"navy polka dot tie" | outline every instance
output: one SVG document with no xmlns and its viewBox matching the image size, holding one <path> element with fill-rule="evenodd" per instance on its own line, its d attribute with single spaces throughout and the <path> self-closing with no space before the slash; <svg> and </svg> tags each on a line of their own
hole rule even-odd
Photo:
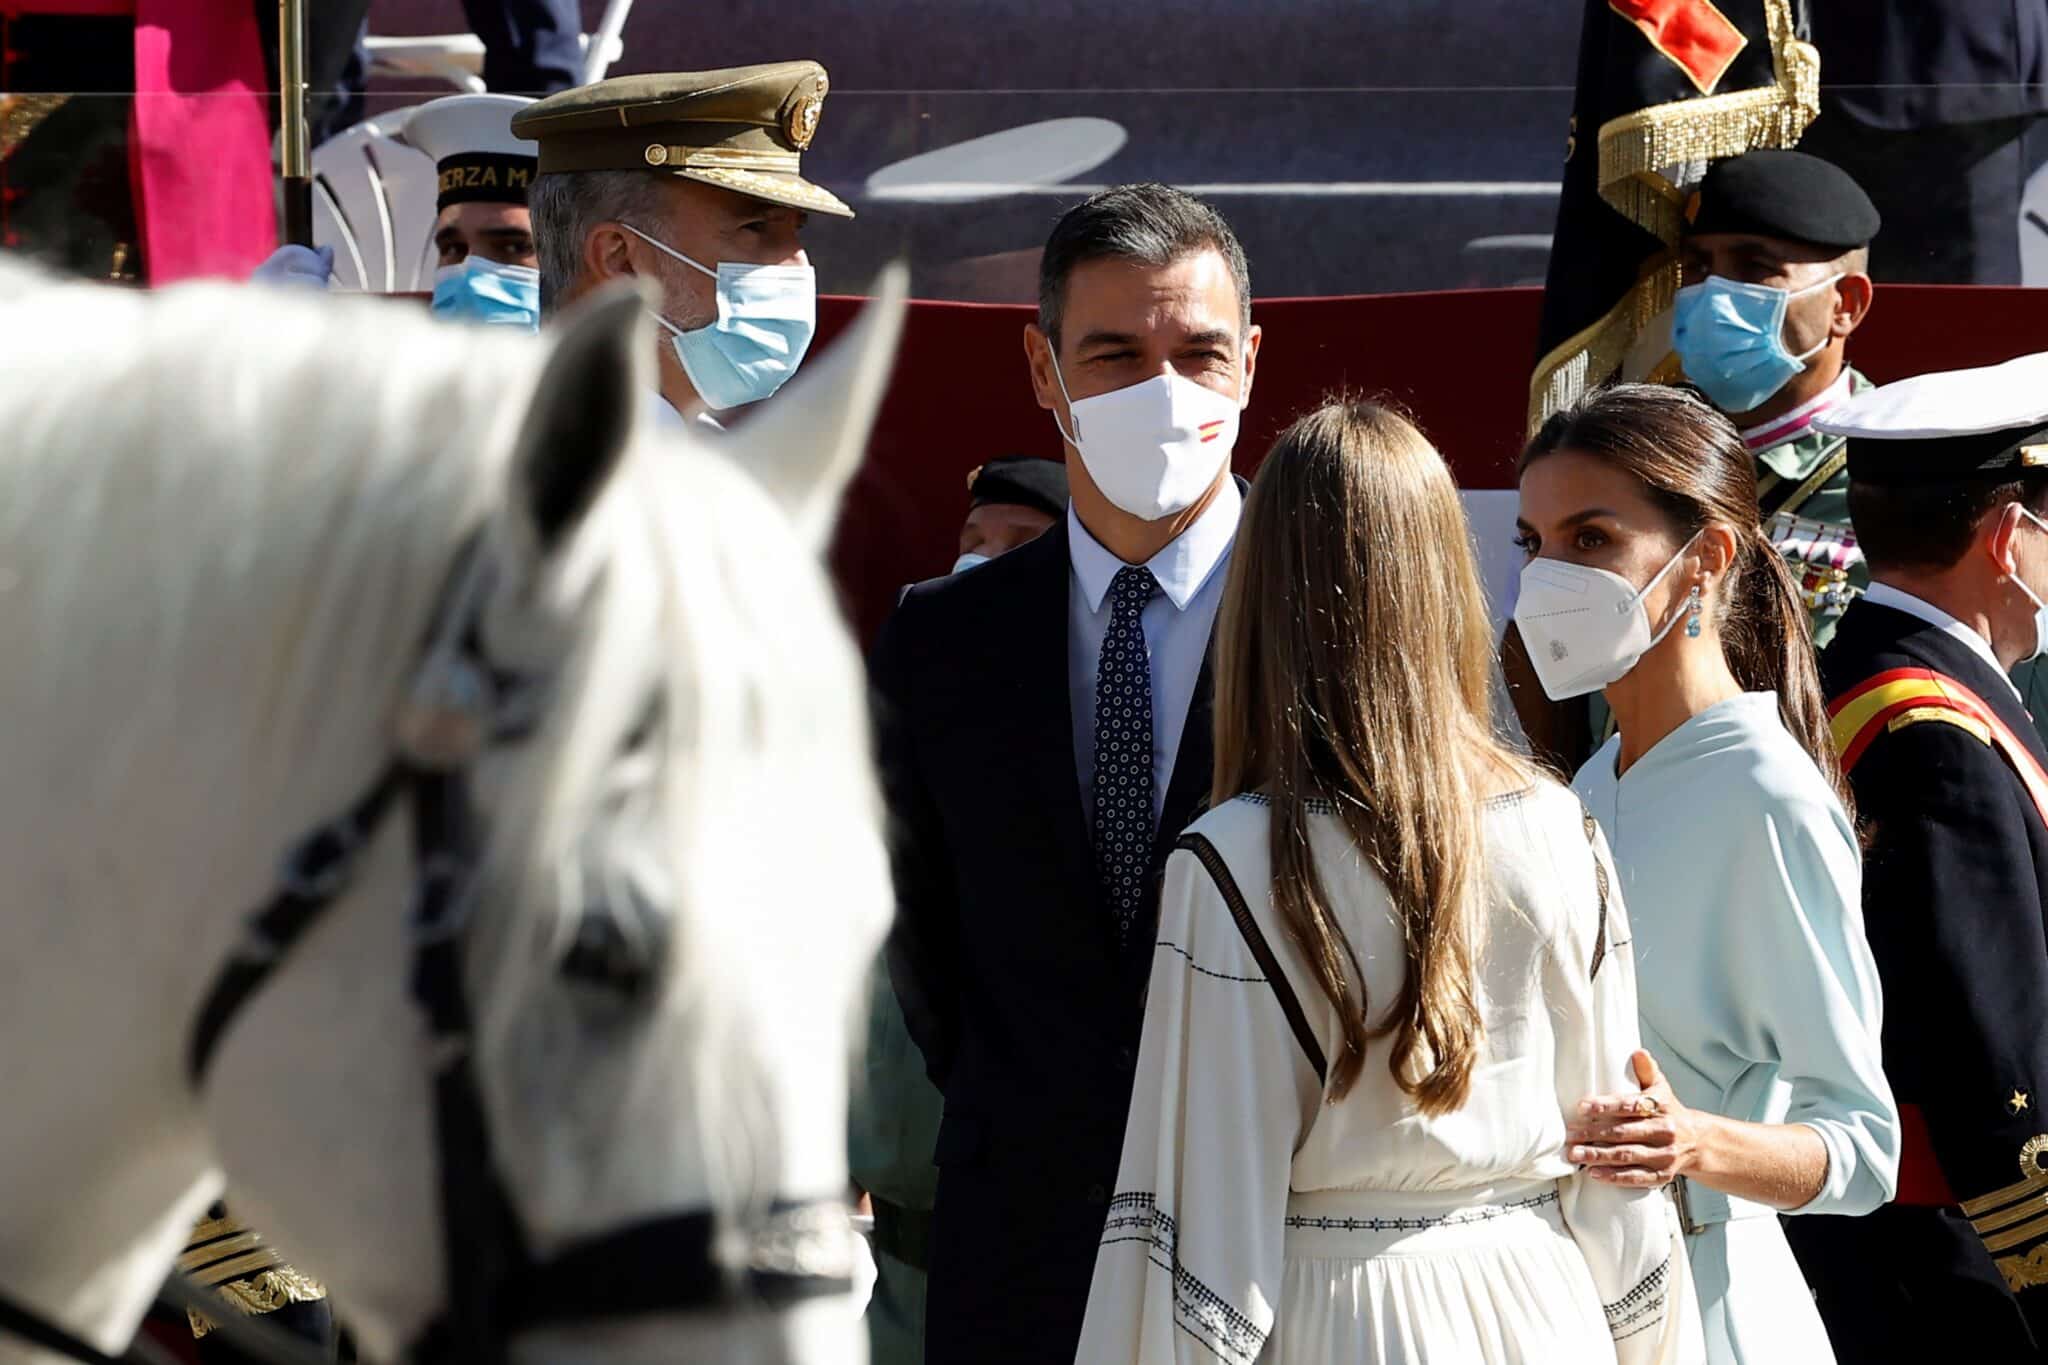
<svg viewBox="0 0 2048 1365">
<path fill-rule="evenodd" d="M 1141 623 L 1142 610 L 1159 587 L 1149 567 L 1126 566 L 1118 571 L 1109 591 L 1113 611 L 1100 653 L 1095 696 L 1095 759 L 1092 783 L 1094 845 L 1106 899 L 1114 915 L 1120 940 L 1127 939 L 1143 901 L 1153 836 L 1153 760 L 1152 693 L 1148 654 Z"/>
</svg>

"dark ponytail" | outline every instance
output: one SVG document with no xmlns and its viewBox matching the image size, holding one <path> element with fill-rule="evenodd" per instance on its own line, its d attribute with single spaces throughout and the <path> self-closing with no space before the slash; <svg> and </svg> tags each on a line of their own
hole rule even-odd
<svg viewBox="0 0 2048 1365">
<path fill-rule="evenodd" d="M 1728 419 L 1686 390 L 1664 385 L 1623 384 L 1597 390 L 1545 421 L 1520 458 L 1520 469 L 1562 448 L 1590 455 L 1633 474 L 1688 538 L 1710 524 L 1725 524 L 1735 532 L 1738 547 L 1720 609 L 1721 638 L 1729 669 L 1744 691 L 1774 691 L 1785 728 L 1814 760 L 1854 823 L 1854 798 L 1840 765 L 1818 676 L 1809 618 L 1800 591 L 1783 559 L 1759 529 L 1755 460 Z"/>
</svg>

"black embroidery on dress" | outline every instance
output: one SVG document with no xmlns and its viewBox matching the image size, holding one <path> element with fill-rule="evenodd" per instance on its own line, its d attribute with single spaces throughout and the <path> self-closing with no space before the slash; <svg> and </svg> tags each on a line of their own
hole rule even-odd
<svg viewBox="0 0 2048 1365">
<path fill-rule="evenodd" d="M 1243 983 L 1264 984 L 1268 979 L 1263 976 L 1240 976 L 1227 974 L 1211 970 L 1200 965 L 1189 951 L 1180 945 L 1167 940 L 1162 939 L 1157 941 L 1156 948 L 1170 949 L 1181 955 L 1195 972 L 1220 980 Z"/>
<path fill-rule="evenodd" d="M 1307 798 L 1303 803 L 1305 809 L 1312 813 L 1335 816 L 1339 811 L 1334 801 L 1323 798 Z M 1247 792 L 1239 795 L 1236 799 L 1267 807 L 1272 805 L 1272 798 L 1264 792 Z"/>
<path fill-rule="evenodd" d="M 1661 1316 L 1665 1300 L 1670 1261 L 1668 1257 L 1619 1300 L 1602 1306 L 1611 1336 L 1617 1341 L 1624 1340 L 1656 1325 Z"/>
<path fill-rule="evenodd" d="M 1560 1194 L 1555 1190 L 1504 1205 L 1481 1205 L 1457 1210 L 1441 1216 L 1369 1218 L 1293 1215 L 1286 1217 L 1284 1226 L 1311 1230 L 1358 1232 L 1417 1231 L 1439 1227 L 1452 1227 L 1487 1221 L 1560 1201 Z"/>
<path fill-rule="evenodd" d="M 1267 1332 L 1186 1269 L 1178 1257 L 1176 1220 L 1158 1208 L 1154 1192 L 1119 1192 L 1110 1200 L 1101 1244 L 1136 1243 L 1145 1244 L 1149 1261 L 1168 1273 L 1173 1283 L 1176 1325 L 1228 1365 L 1253 1365 L 1265 1342 Z"/>
</svg>

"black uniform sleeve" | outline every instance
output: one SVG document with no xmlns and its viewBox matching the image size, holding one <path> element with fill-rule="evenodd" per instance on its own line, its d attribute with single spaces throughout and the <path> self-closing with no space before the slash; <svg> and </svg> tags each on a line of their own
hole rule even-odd
<svg viewBox="0 0 2048 1365">
<path fill-rule="evenodd" d="M 919 714 L 918 681 L 924 666 L 919 642 L 918 599 L 907 594 L 884 625 L 870 658 L 881 778 L 890 815 L 890 844 L 897 912 L 886 949 L 889 971 L 908 1030 L 924 1056 L 928 1076 L 943 1093 L 956 1047 L 959 1022 L 958 918 L 955 889 L 943 826 L 929 783 L 917 730 Z"/>
<path fill-rule="evenodd" d="M 2043 821 L 2000 753 L 1967 728 L 1929 719 L 1877 736 L 1851 776 L 1868 832 L 1864 897 L 1868 938 L 1888 989 L 1884 1035 L 1887 1068 L 1901 1097 L 1921 1106 L 1942 1173 L 2009 1280 L 2048 1234 L 2048 1205 L 2003 1216 L 1982 1202 L 2033 1173 L 2034 1140 L 2048 1124 L 2048 946 L 2034 836 Z"/>
</svg>

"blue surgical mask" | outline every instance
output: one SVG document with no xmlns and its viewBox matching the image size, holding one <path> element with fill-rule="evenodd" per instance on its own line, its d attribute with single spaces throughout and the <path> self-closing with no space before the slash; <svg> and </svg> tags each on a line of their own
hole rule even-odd
<svg viewBox="0 0 2048 1365">
<path fill-rule="evenodd" d="M 763 400 L 776 392 L 798 368 L 814 336 L 816 321 L 816 274 L 809 265 L 758 265 L 721 261 L 714 271 L 628 224 L 621 224 L 654 247 L 716 281 L 717 318 L 709 326 L 686 331 L 656 313 L 656 321 L 670 333 L 673 350 L 701 400 L 711 409 L 724 410 Z"/>
<path fill-rule="evenodd" d="M 516 326 L 528 331 L 539 330 L 539 276 L 536 268 L 503 264 L 472 254 L 459 263 L 442 267 L 437 271 L 431 309 L 439 317 L 495 325 Z"/>
<path fill-rule="evenodd" d="M 971 551 L 960 554 L 956 560 L 950 572 L 956 574 L 990 561 L 990 556 Z"/>
<path fill-rule="evenodd" d="M 1828 344 L 1828 336 L 1802 355 L 1791 355 L 1784 342 L 1783 329 L 1790 300 L 1832 285 L 1843 276 L 1839 273 L 1797 291 L 1710 276 L 1700 284 L 1680 289 L 1676 297 L 1673 344 L 1687 377 L 1724 413 L 1748 413 L 1764 404 L 1805 367 L 1804 363 Z"/>
</svg>

